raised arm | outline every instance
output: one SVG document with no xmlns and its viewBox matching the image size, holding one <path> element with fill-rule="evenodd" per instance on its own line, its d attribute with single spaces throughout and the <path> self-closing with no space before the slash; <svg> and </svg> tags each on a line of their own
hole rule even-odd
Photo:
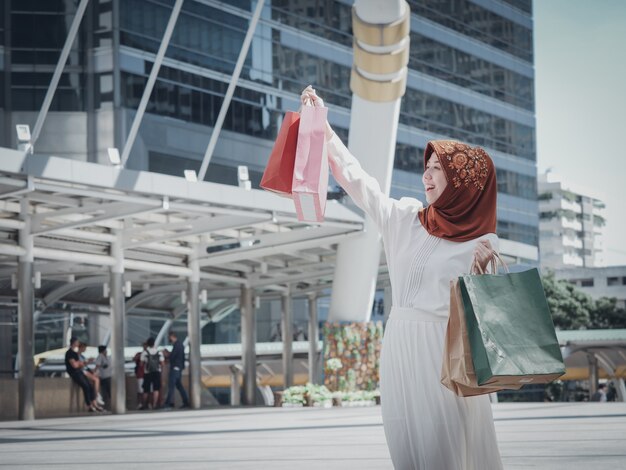
<svg viewBox="0 0 626 470">
<path fill-rule="evenodd" d="M 383 227 L 390 216 L 393 204 L 393 200 L 382 192 L 378 181 L 363 170 L 358 160 L 354 157 L 327 123 L 326 135 L 328 150 L 329 165 L 333 176 L 355 203 L 361 209 L 374 220 L 379 229 Z"/>
<path fill-rule="evenodd" d="M 379 182 L 362 168 L 359 162 L 350 152 L 326 122 L 326 138 L 328 150 L 328 158 L 331 171 L 337 181 L 359 207 L 374 220 L 380 232 L 384 234 L 385 229 L 395 207 L 399 209 L 401 213 L 414 216 L 415 211 L 422 207 L 422 203 L 412 198 L 403 198 L 399 201 L 389 197 L 381 190 Z M 324 106 L 323 100 L 318 96 L 313 88 L 309 85 L 301 94 L 302 105 Z"/>
</svg>

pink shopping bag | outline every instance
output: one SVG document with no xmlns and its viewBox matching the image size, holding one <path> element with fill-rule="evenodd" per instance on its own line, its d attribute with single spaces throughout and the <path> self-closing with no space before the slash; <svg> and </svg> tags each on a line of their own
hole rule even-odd
<svg viewBox="0 0 626 470">
<path fill-rule="evenodd" d="M 325 137 L 325 126 L 328 109 L 324 107 L 303 106 L 300 115 L 300 125 L 298 135 L 292 187 L 292 196 L 295 204 L 298 220 L 309 222 L 323 222 L 324 214 L 327 196 L 328 180 L 328 164 L 327 149 Z"/>
</svg>

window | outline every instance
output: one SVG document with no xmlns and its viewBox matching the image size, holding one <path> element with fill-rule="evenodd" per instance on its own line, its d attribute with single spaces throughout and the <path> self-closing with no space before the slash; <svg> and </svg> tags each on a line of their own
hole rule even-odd
<svg viewBox="0 0 626 470">
<path fill-rule="evenodd" d="M 621 277 L 608 277 L 607 280 L 607 285 L 610 286 L 614 286 L 621 285 L 622 283 L 622 279 L 619 278 Z"/>
<path fill-rule="evenodd" d="M 401 104 L 400 122 L 407 125 L 445 136 L 453 136 L 455 140 L 460 140 L 476 145 L 488 147 L 530 160 L 535 160 L 535 131 L 533 127 L 523 125 L 468 106 L 438 97 L 424 92 L 412 89 L 407 89 Z"/>
<path fill-rule="evenodd" d="M 174 83 L 166 78 L 158 78 L 146 110 L 147 112 L 170 117 L 186 121 L 209 125 L 213 125 L 220 109 L 226 85 L 219 81 L 203 79 L 201 90 L 193 85 L 198 79 L 190 74 L 179 74 L 180 82 Z M 274 139 L 278 130 L 277 126 L 283 113 L 266 104 L 268 100 L 267 94 L 237 87 L 223 125 L 225 129 L 249 135 L 270 139 Z M 129 108 L 137 108 L 142 95 L 146 80 L 145 76 L 139 76 L 123 72 L 121 77 L 122 85 L 122 103 Z M 167 77 L 173 74 L 172 69 L 162 66 L 160 75 Z"/>
<path fill-rule="evenodd" d="M 497 233 L 499 237 L 510 240 L 528 244 L 534 246 L 538 246 L 538 228 L 534 226 L 513 222 L 501 220 L 498 220 L 497 225 Z"/>
<path fill-rule="evenodd" d="M 586 279 L 581 279 L 580 282 L 581 287 L 593 287 L 594 285 L 594 280 L 593 278 L 590 278 Z"/>
<path fill-rule="evenodd" d="M 450 0 L 434 2 L 437 6 L 433 8 L 427 1 L 409 0 L 412 12 L 490 45 L 528 61 L 532 61 L 532 30 L 511 21 L 483 8 L 469 0 Z"/>
<path fill-rule="evenodd" d="M 470 89 L 477 92 L 530 110 L 534 109 L 533 79 L 486 61 L 480 58 L 412 31 L 411 36 L 409 68 L 413 69 L 435 77 Z"/>
</svg>

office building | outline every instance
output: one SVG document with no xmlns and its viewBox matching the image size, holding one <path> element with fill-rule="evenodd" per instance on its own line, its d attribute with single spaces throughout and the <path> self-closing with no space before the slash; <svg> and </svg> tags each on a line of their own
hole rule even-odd
<svg viewBox="0 0 626 470">
<path fill-rule="evenodd" d="M 540 220 L 540 249 L 541 267 L 555 269 L 573 267 L 591 268 L 604 266 L 603 228 L 605 224 L 605 205 L 600 197 L 594 190 L 584 188 L 565 182 L 558 176 L 550 171 L 540 175 L 538 181 Z"/>
<path fill-rule="evenodd" d="M 428 140 L 453 138 L 486 148 L 498 168 L 498 230 L 503 255 L 514 264 L 538 264 L 538 218 L 536 168 L 532 0 L 411 0 L 411 39 L 407 90 L 402 102 L 391 193 L 393 197 L 412 196 L 424 199 L 421 183 L 424 148 Z M 206 175 L 208 181 L 237 185 L 237 166 L 247 165 L 252 186 L 257 188 L 284 111 L 298 109 L 300 91 L 311 82 L 330 107 L 329 121 L 344 140 L 348 137 L 351 94 L 349 84 L 352 61 L 351 2 L 344 0 L 267 0 Z M 174 0 L 90 0 L 41 133 L 34 152 L 109 165 L 107 148 L 123 149 L 172 9 Z M 249 0 L 185 0 L 126 167 L 182 176 L 185 169 L 198 170 L 205 152 L 256 4 Z M 0 14 L 0 109 L 0 146 L 17 147 L 15 124 L 34 124 L 79 2 L 31 0 L 4 1 Z M 279 318 L 279 305 L 260 305 L 268 312 L 259 318 L 268 337 Z M 237 341 L 237 327 L 226 318 L 217 337 Z M 153 328 L 144 325 L 128 332 L 144 335 Z M 208 327 L 203 334 L 215 337 Z"/>
</svg>

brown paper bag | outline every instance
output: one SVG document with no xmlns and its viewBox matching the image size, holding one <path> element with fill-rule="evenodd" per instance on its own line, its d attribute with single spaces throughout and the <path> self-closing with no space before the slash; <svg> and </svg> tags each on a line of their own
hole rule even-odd
<svg viewBox="0 0 626 470">
<path fill-rule="evenodd" d="M 506 385 L 505 387 L 497 386 L 478 385 L 474 369 L 462 300 L 458 278 L 451 281 L 451 282 L 450 295 L 450 311 L 444 346 L 441 377 L 441 383 L 459 396 L 466 397 L 491 393 L 506 389 L 519 389 L 523 385 L 517 384 Z"/>
</svg>

